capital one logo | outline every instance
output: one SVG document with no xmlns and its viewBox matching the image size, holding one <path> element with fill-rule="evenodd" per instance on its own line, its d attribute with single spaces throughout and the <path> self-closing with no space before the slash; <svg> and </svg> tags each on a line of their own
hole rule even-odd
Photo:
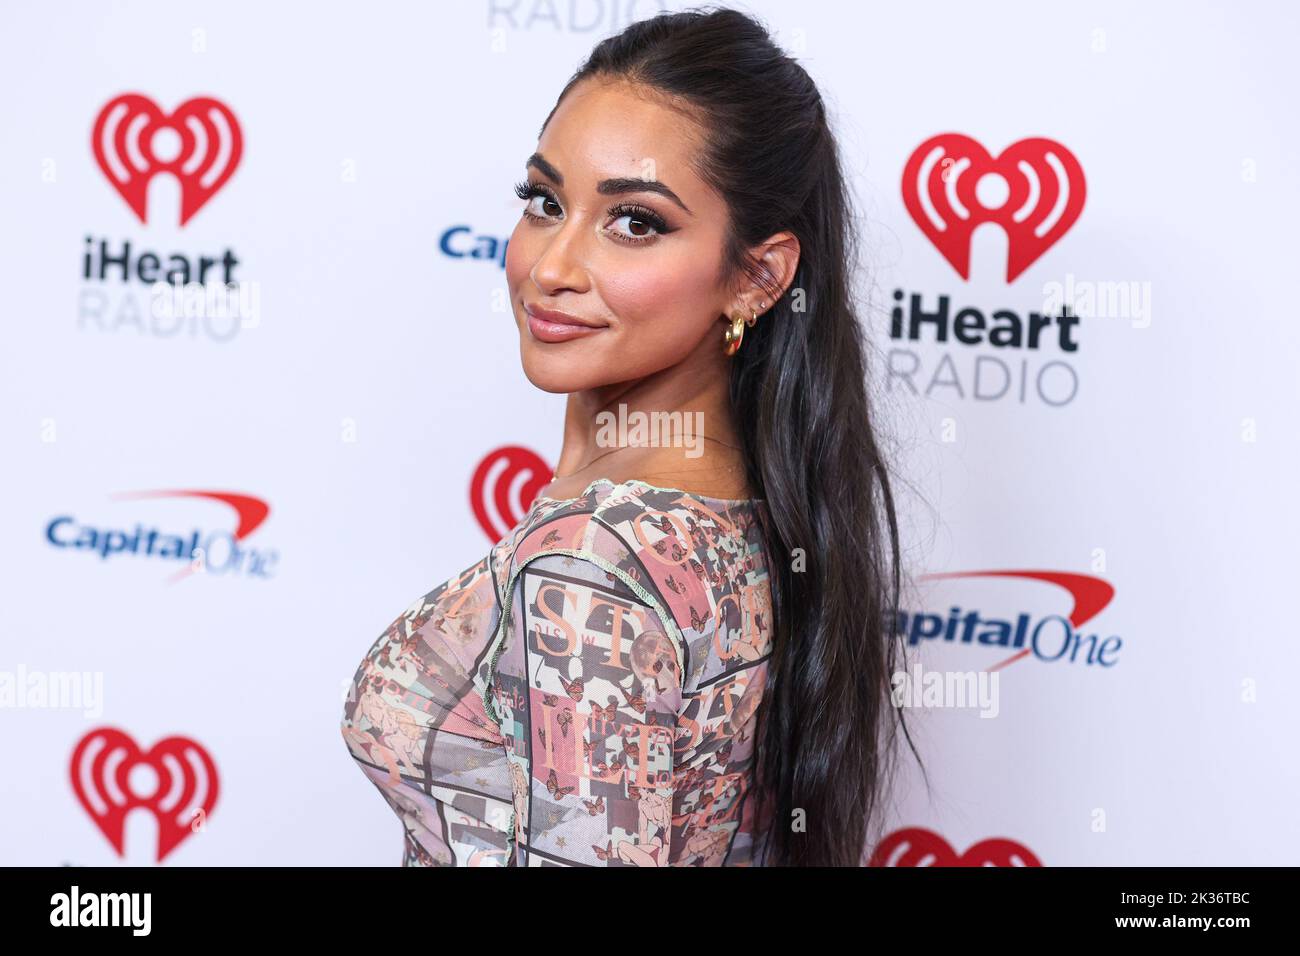
<svg viewBox="0 0 1300 956">
<path fill-rule="evenodd" d="M 211 97 L 197 97 L 183 103 L 168 115 L 152 99 L 136 92 L 118 96 L 103 107 L 94 124 L 91 141 L 94 155 L 103 173 L 142 223 L 147 223 L 147 195 L 150 182 L 158 173 L 169 173 L 179 182 L 181 198 L 180 223 L 182 227 L 230 180 L 242 157 L 242 137 L 238 120 L 226 105 Z"/>
<path fill-rule="evenodd" d="M 146 754 L 126 732 L 113 727 L 100 727 L 86 734 L 78 743 L 70 762 L 71 783 L 81 805 L 120 856 L 125 856 L 125 822 L 130 810 L 143 809 L 156 818 L 158 837 L 156 859 L 159 863 L 184 840 L 202 829 L 216 802 L 219 788 L 216 766 L 206 749 L 188 737 L 172 736 L 157 742 Z"/>
<path fill-rule="evenodd" d="M 1011 283 L 1071 229 L 1083 209 L 1087 189 L 1081 164 L 1066 147 L 1050 139 L 1038 137 L 1019 140 L 994 158 L 977 140 L 959 133 L 944 133 L 924 141 L 911 155 L 902 174 L 902 191 L 905 207 L 923 233 L 963 279 L 969 279 L 972 235 L 984 222 L 999 225 L 1006 234 L 1008 247 L 1006 282 Z"/>
</svg>

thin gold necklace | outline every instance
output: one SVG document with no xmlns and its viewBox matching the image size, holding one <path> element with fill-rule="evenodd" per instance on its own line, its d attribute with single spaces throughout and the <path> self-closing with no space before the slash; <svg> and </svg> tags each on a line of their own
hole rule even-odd
<svg viewBox="0 0 1300 956">
<path fill-rule="evenodd" d="M 580 468 L 561 477 L 557 472 L 553 472 L 553 480 L 571 477 L 585 471 L 601 459 L 617 452 L 630 448 L 637 448 L 654 447 L 646 445 L 624 445 L 597 456 Z M 739 446 L 731 445 L 709 436 L 700 435 L 705 439 L 738 451 L 744 451 Z"/>
</svg>

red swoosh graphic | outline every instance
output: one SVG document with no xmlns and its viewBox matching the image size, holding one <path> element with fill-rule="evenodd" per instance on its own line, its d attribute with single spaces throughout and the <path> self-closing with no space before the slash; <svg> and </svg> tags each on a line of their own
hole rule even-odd
<svg viewBox="0 0 1300 956">
<path fill-rule="evenodd" d="M 269 513 L 269 506 L 262 499 L 247 495 L 229 492 L 190 490 L 158 490 L 154 491 L 125 492 L 112 495 L 113 500 L 170 497 L 193 497 L 209 499 L 223 502 L 235 510 L 238 520 L 234 536 L 238 541 L 250 534 L 265 520 Z"/>
</svg>

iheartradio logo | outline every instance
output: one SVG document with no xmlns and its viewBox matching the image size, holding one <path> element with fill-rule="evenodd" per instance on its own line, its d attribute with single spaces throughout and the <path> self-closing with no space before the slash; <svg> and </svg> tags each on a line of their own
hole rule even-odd
<svg viewBox="0 0 1300 956">
<path fill-rule="evenodd" d="M 1000 867 L 1023 866 L 1042 867 L 1041 863 L 1033 853 L 1017 842 L 1001 838 L 986 839 L 973 845 L 960 855 L 939 833 L 923 828 L 906 828 L 893 832 L 884 838 L 873 853 L 868 865 L 874 867 L 954 867 L 995 866 Z"/>
<path fill-rule="evenodd" d="M 911 154 L 902 176 L 902 195 L 908 212 L 929 240 L 965 281 L 969 279 L 971 240 L 976 227 L 991 222 L 1003 228 L 1008 242 L 1006 282 L 1012 282 L 1064 235 L 1077 220 L 1085 203 L 1086 185 L 1082 167 L 1070 151 L 1057 142 L 1042 137 L 1019 140 L 994 158 L 978 141 L 959 133 L 945 133 L 926 140 Z"/>
<path fill-rule="evenodd" d="M 181 195 L 180 226 L 184 226 L 232 176 L 242 157 L 242 137 L 238 121 L 228 107 L 212 97 L 197 97 L 184 102 L 168 116 L 151 98 L 137 93 L 119 95 L 102 108 L 93 127 L 92 146 L 96 160 L 105 176 L 143 223 L 147 223 L 147 194 L 150 181 L 159 173 L 171 173 L 179 183 Z"/>
<path fill-rule="evenodd" d="M 214 761 L 203 747 L 187 737 L 173 736 L 159 741 L 145 754 L 127 733 L 112 727 L 100 727 L 86 734 L 77 744 L 70 763 L 71 783 L 80 803 L 119 855 L 124 856 L 125 822 L 130 811 L 141 807 L 154 815 L 158 829 L 157 862 L 161 861 L 186 838 L 202 829 L 218 797 L 218 775 Z"/>
<path fill-rule="evenodd" d="M 520 446 L 504 446 L 489 452 L 476 468 L 470 483 L 470 501 L 476 519 L 493 543 L 498 541 L 526 515 L 538 493 L 552 478 L 553 470 L 539 454 Z"/>
</svg>

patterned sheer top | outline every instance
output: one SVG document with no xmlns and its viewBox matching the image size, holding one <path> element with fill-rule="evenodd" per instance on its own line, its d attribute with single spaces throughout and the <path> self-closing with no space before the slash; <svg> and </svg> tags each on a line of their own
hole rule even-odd
<svg viewBox="0 0 1300 956">
<path fill-rule="evenodd" d="M 478 562 L 416 600 L 380 635 L 358 667 L 345 704 L 341 731 L 351 755 L 400 819 L 404 829 L 403 866 L 761 866 L 764 828 L 754 808 L 756 717 L 771 651 L 771 600 L 759 500 L 723 500 L 631 481 L 600 479 L 573 500 L 536 499 L 527 515 Z"/>
</svg>

